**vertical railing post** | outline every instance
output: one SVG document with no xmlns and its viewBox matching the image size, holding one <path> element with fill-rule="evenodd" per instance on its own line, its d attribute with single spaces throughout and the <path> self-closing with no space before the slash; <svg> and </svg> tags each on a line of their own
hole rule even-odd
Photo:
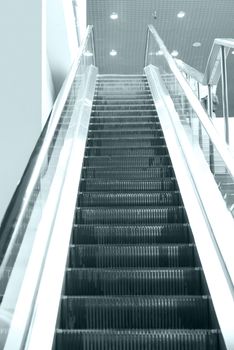
<svg viewBox="0 0 234 350">
<path fill-rule="evenodd" d="M 228 95 L 227 76 L 227 70 L 225 52 L 225 47 L 223 46 L 221 46 L 221 67 L 222 87 L 222 96 L 223 110 L 223 114 L 225 126 L 225 139 L 228 144 L 229 144 L 229 114 Z"/>
<path fill-rule="evenodd" d="M 147 32 L 146 47 L 145 54 L 145 58 L 144 65 L 146 68 L 147 64 L 148 51 L 149 47 L 149 38 L 150 32 L 148 27 Z"/>
<path fill-rule="evenodd" d="M 210 117 L 211 118 L 212 118 L 213 112 L 213 103 L 212 92 L 212 88 L 210 84 L 208 84 L 208 101 L 207 101 L 208 103 L 207 108 L 208 114 Z"/>
<path fill-rule="evenodd" d="M 200 102 L 201 99 L 200 96 L 200 85 L 198 81 L 197 83 L 197 96 Z"/>
<path fill-rule="evenodd" d="M 94 37 L 93 26 L 91 29 L 91 43 L 93 54 L 93 65 L 96 66 L 96 61 L 95 52 Z"/>
</svg>

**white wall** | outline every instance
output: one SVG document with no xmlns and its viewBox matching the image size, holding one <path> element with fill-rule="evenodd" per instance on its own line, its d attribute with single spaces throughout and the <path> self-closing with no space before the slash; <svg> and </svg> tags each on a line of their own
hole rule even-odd
<svg viewBox="0 0 234 350">
<path fill-rule="evenodd" d="M 0 8 L 0 103 L 0 206 L 0 224 L 8 204 L 21 177 L 43 126 L 50 112 L 56 97 L 78 51 L 78 45 L 72 0 L 24 0 L 20 1 L 0 1 Z M 81 10 L 84 11 L 86 4 L 86 0 L 76 0 L 82 4 Z"/>
<path fill-rule="evenodd" d="M 70 67 L 73 62 L 78 51 L 78 43 L 76 33 L 75 22 L 73 8 L 72 4 L 72 0 L 51 0 L 47 2 L 47 47 L 48 59 L 50 67 L 56 95 L 58 93 Z"/>
<path fill-rule="evenodd" d="M 40 0 L 25 0 L 21 1 L 0 1 L 0 43 L 1 47 L 0 62 L 0 167 L 0 221 L 17 184 L 21 177 L 33 148 L 41 130 L 41 63 L 41 21 L 42 9 Z"/>
</svg>

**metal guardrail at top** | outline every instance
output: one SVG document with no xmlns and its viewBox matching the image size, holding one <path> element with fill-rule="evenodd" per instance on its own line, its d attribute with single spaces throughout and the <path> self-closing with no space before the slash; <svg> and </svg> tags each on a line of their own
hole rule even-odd
<svg viewBox="0 0 234 350">
<path fill-rule="evenodd" d="M 230 49 L 234 48 L 234 39 L 217 38 L 214 41 L 207 63 L 206 68 L 204 73 L 199 72 L 199 71 L 182 61 L 183 60 L 176 59 L 177 64 L 181 71 L 182 71 L 188 76 L 192 78 L 200 84 L 208 86 L 208 104 L 210 107 L 210 117 L 212 112 L 212 99 L 211 88 L 213 85 L 217 85 L 221 76 L 222 82 L 222 94 L 223 116 L 225 119 L 225 139 L 228 144 L 229 142 L 229 125 L 228 121 L 229 115 L 228 92 L 227 77 L 227 67 L 226 62 Z"/>
<path fill-rule="evenodd" d="M 163 41 L 157 32 L 153 25 L 148 25 L 148 32 L 153 36 L 154 40 L 161 52 L 164 59 L 165 59 L 170 70 L 174 75 L 185 94 L 190 104 L 207 133 L 214 146 L 215 146 L 219 154 L 223 160 L 227 169 L 234 180 L 234 159 L 227 145 L 221 138 L 218 134 L 212 122 L 205 111 L 201 104 L 194 94 L 191 88 L 181 72 L 174 59 L 169 53 Z M 146 54 L 145 66 L 147 63 L 147 52 Z M 147 38 L 149 41 L 149 36 L 147 33 Z M 147 51 L 149 47 L 147 42 Z"/>
<path fill-rule="evenodd" d="M 70 128 L 74 128 L 74 122 L 70 125 L 70 120 L 72 122 L 70 104 L 74 103 L 77 93 L 82 93 L 83 89 L 85 73 L 88 67 L 94 63 L 94 51 L 92 33 L 92 26 L 88 26 L 84 40 L 79 50 L 79 54 L 75 60 L 58 96 L 54 105 L 49 123 L 44 138 L 43 142 L 39 151 L 28 182 L 24 184 L 25 189 L 22 196 L 19 200 L 22 204 L 20 209 L 17 213 L 11 225 L 13 231 L 9 232 L 11 238 L 6 250 L 0 269 L 0 292 L 4 294 L 0 308 L 0 349 L 2 349 L 15 316 L 17 308 L 23 305 L 24 311 L 21 312 L 21 320 L 17 327 L 13 331 L 13 337 L 19 339 L 23 339 L 24 335 L 24 329 L 26 329 L 32 306 L 30 302 L 35 297 L 46 252 L 50 239 L 51 229 L 53 225 L 54 216 L 57 209 L 57 203 L 52 194 L 57 198 L 60 194 L 63 181 L 63 171 L 67 165 L 69 155 L 70 139 L 66 142 L 66 135 Z M 27 298 L 20 305 L 20 298 L 26 278 L 31 273 L 31 284 L 29 289 L 27 289 Z M 58 151 L 65 148 L 66 152 L 64 151 L 61 157 Z M 28 264 L 32 260 L 34 264 Z M 63 157 L 66 153 L 67 158 Z"/>
</svg>

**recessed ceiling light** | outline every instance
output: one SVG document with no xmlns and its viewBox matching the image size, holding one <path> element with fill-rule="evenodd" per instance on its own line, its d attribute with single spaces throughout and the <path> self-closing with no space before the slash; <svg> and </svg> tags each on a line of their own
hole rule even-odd
<svg viewBox="0 0 234 350">
<path fill-rule="evenodd" d="M 109 54 L 112 56 L 116 56 L 117 55 L 117 51 L 113 49 L 112 49 Z"/>
<path fill-rule="evenodd" d="M 88 50 L 85 52 L 84 51 L 84 56 L 90 57 L 93 56 L 93 53 Z"/>
<path fill-rule="evenodd" d="M 234 55 L 234 50 L 230 53 Z"/>
<path fill-rule="evenodd" d="M 178 18 L 183 18 L 185 16 L 185 12 L 184 11 L 180 11 L 177 15 Z"/>
<path fill-rule="evenodd" d="M 194 42 L 192 45 L 192 46 L 198 48 L 196 47 L 201 47 L 202 44 L 199 42 Z"/>
<path fill-rule="evenodd" d="M 177 50 L 173 50 L 171 53 L 171 54 L 173 57 L 177 57 L 179 54 Z"/>
<path fill-rule="evenodd" d="M 118 14 L 116 12 L 112 12 L 110 16 L 111 19 L 114 20 L 118 19 Z"/>
</svg>

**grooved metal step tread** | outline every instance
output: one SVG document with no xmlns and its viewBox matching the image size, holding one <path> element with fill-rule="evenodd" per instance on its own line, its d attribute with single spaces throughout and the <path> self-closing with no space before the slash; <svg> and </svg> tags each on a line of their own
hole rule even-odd
<svg viewBox="0 0 234 350">
<path fill-rule="evenodd" d="M 102 147 L 91 147 L 87 145 L 85 153 L 86 156 L 143 156 L 143 155 L 147 156 L 168 155 L 168 150 L 166 146 L 162 146 L 142 147 Z"/>
<path fill-rule="evenodd" d="M 154 123 L 158 121 L 158 117 L 156 116 L 99 116 L 95 117 L 93 115 L 90 119 L 90 122 L 93 123 L 133 123 L 131 122 L 138 123 L 151 123 L 155 122 Z"/>
<path fill-rule="evenodd" d="M 94 116 L 157 116 L 157 113 L 155 109 L 149 110 L 145 109 L 147 110 L 138 110 L 130 111 L 126 110 L 124 111 L 120 110 L 112 111 L 92 111 L 91 116 L 91 117 Z"/>
<path fill-rule="evenodd" d="M 91 138 L 103 138 L 107 137 L 108 139 L 112 137 L 117 138 L 121 138 L 125 139 L 127 135 L 127 137 L 129 137 L 133 136 L 133 139 L 138 139 L 139 137 L 143 138 L 162 137 L 163 133 L 161 129 L 155 130 L 150 130 L 144 128 L 140 130 L 136 130 L 132 131 L 131 129 L 117 130 L 119 131 L 113 130 L 102 130 L 100 131 L 96 130 L 92 130 L 88 132 L 88 137 Z"/>
<path fill-rule="evenodd" d="M 65 330 L 57 329 L 56 334 L 57 338 L 56 343 L 56 350 L 78 350 L 143 350 L 219 350 L 219 332 L 216 330 L 190 330 L 186 329 L 180 330 L 140 330 L 134 330 L 130 329 L 126 330 L 74 330 Z"/>
<path fill-rule="evenodd" d="M 102 105 L 110 105 L 108 104 L 120 106 L 123 104 L 127 105 L 130 104 L 140 105 L 142 104 L 146 105 L 151 104 L 154 102 L 152 98 L 152 97 L 150 98 L 137 98 L 139 99 L 131 98 L 127 99 L 127 98 L 122 99 L 114 98 L 113 99 L 109 98 L 105 100 L 106 99 L 100 98 L 94 98 L 93 103 L 93 104 L 97 105 L 97 104 L 101 106 Z"/>
<path fill-rule="evenodd" d="M 144 103 L 143 105 L 138 104 L 130 105 L 132 104 L 112 105 L 105 105 L 99 104 L 95 103 L 97 104 L 93 104 L 92 110 L 95 111 L 113 111 L 117 110 L 119 111 L 126 110 L 124 111 L 143 110 L 154 110 L 156 113 L 155 107 L 153 103 L 148 104 L 147 107 Z"/>
<path fill-rule="evenodd" d="M 156 206 L 171 206 L 182 205 L 182 200 L 179 192 L 175 191 L 165 191 L 161 192 L 156 192 L 152 193 L 150 192 L 139 193 L 141 192 L 129 193 L 119 193 L 87 192 L 80 192 L 78 198 L 78 206 L 93 207 L 101 206 L 102 207 L 114 207 L 118 206 L 122 207 L 124 206 L 128 207 L 149 206 L 155 207 Z"/>
<path fill-rule="evenodd" d="M 78 208 L 76 210 L 76 223 L 91 224 L 130 224 L 146 224 L 169 223 L 185 223 L 186 217 L 185 210 L 183 206 L 173 206 L 165 208 L 167 207 L 148 208 L 144 207 L 128 208 L 104 208 L 106 207 Z"/>
<path fill-rule="evenodd" d="M 147 245 L 83 245 L 70 245 L 69 263 L 69 267 L 76 268 L 81 267 L 114 268 L 126 268 L 130 267 L 141 268 L 178 267 L 196 267 L 196 261 L 194 248 L 195 248 L 194 244 L 169 244 Z"/>
<path fill-rule="evenodd" d="M 171 165 L 171 160 L 169 156 L 170 155 L 140 156 L 123 156 L 113 155 L 111 156 L 86 156 L 85 155 L 83 164 L 86 168 L 87 166 L 104 167 L 140 167 L 151 167 L 163 165 Z"/>
<path fill-rule="evenodd" d="M 146 296 L 116 297 L 90 296 L 82 297 L 62 297 L 61 304 L 62 315 L 60 323 L 60 328 L 77 329 L 110 329 L 114 328 L 121 329 L 166 329 L 192 329 L 197 328 L 204 329 L 208 329 L 212 327 L 209 318 L 209 297 L 205 296 L 190 296 L 156 297 Z"/>
<path fill-rule="evenodd" d="M 103 123 L 99 123 L 101 122 L 95 123 L 90 123 L 89 131 L 106 131 L 104 130 L 117 131 L 122 130 L 131 129 L 131 131 L 140 130 L 144 128 L 150 131 L 151 130 L 161 130 L 161 126 L 159 123 L 155 122 L 150 122 L 146 121 L 148 122 L 143 122 L 131 123 L 127 122 L 121 123 L 123 122 Z"/>
<path fill-rule="evenodd" d="M 121 295 L 119 296 L 128 295 L 201 295 L 203 292 L 201 282 L 201 269 L 199 268 L 157 269 L 94 269 L 66 269 L 65 295 L 69 296 L 100 295 Z"/>
<path fill-rule="evenodd" d="M 73 244 L 107 244 L 111 245 L 116 244 L 136 244 L 134 245 L 143 244 L 163 244 L 184 243 L 186 244 L 191 243 L 191 234 L 189 224 L 174 223 L 172 224 L 148 225 L 100 225 L 74 224 L 72 239 Z"/>
<path fill-rule="evenodd" d="M 97 138 L 98 139 L 92 138 L 93 139 L 89 138 L 87 140 L 87 145 L 93 147 L 111 147 L 109 146 L 121 148 L 122 147 L 144 147 L 165 146 L 165 141 L 163 137 L 158 137 L 157 139 L 151 138 L 144 138 L 138 139 L 134 138 L 130 138 L 124 137 L 126 138 L 103 138 L 105 139 Z"/>
<path fill-rule="evenodd" d="M 170 178 L 162 180 L 147 181 L 135 180 L 116 180 L 94 179 L 86 179 L 82 178 L 80 184 L 80 191 L 129 191 L 127 192 L 134 191 L 173 191 L 178 189 L 177 182 L 175 178 Z"/>
<path fill-rule="evenodd" d="M 94 167 L 83 167 L 82 172 L 82 177 L 89 178 L 95 178 L 125 180 L 141 180 L 145 179 L 148 180 L 165 178 L 174 176 L 174 171 L 172 165 L 166 166 L 158 166 L 150 167 L 141 166 L 128 168 L 118 167 L 112 167 L 111 169 L 107 167 L 100 168 Z"/>
</svg>

